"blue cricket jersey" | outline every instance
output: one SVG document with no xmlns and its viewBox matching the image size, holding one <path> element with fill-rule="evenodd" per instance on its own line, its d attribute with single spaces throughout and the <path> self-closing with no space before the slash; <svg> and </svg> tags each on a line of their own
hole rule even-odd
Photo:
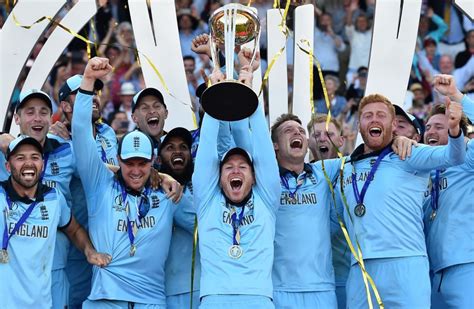
<svg viewBox="0 0 474 309">
<path fill-rule="evenodd" d="M 185 187 L 182 199 L 177 206 L 174 217 L 174 224 L 169 254 L 166 264 L 166 295 L 169 296 L 191 292 L 192 255 L 194 239 L 193 237 L 196 214 L 193 202 L 192 184 L 188 183 Z M 194 279 L 193 291 L 198 291 L 201 270 L 199 249 L 196 247 Z"/>
<path fill-rule="evenodd" d="M 69 305 L 82 304 L 90 292 L 91 271 L 92 267 L 87 265 L 88 263 L 83 253 L 75 247 L 71 246 L 68 256 L 68 264 L 66 270 L 71 286 L 69 293 Z M 113 165 L 118 165 L 117 154 L 117 139 L 114 130 L 106 124 L 98 121 L 95 125 L 96 131 L 96 135 L 95 139 L 97 147 L 97 153 L 103 162 Z M 72 200 L 71 210 L 78 223 L 87 230 L 88 228 L 88 217 L 86 201 L 83 186 L 77 171 L 71 180 L 70 189 Z M 78 267 L 78 263 L 83 263 L 84 266 Z M 80 261 L 70 263 L 72 261 Z"/>
<path fill-rule="evenodd" d="M 103 163 L 97 154 L 97 146 L 92 134 L 92 126 L 82 124 L 89 124 L 92 111 L 92 93 L 79 90 L 75 100 L 72 127 L 74 136 L 73 140 L 74 150 L 76 154 L 78 171 L 82 181 L 87 202 L 89 221 L 89 233 L 92 241 L 97 251 L 110 254 L 112 258 L 111 264 L 103 268 L 93 267 L 92 291 L 88 299 L 93 300 L 116 300 L 147 304 L 166 305 L 164 279 L 165 273 L 164 268 L 170 244 L 174 206 L 162 190 L 153 190 L 147 186 L 140 196 L 127 192 L 125 202 L 122 198 L 124 184 L 120 177 L 115 176 Z M 126 208 L 133 209 L 141 202 L 149 207 L 148 213 L 140 220 L 140 226 L 135 238 L 136 251 L 134 256 L 130 256 L 130 243 L 127 225 L 127 217 Z"/>
<path fill-rule="evenodd" d="M 219 121 L 206 114 L 201 128 L 200 143 L 196 159 L 195 171 L 193 175 L 194 197 L 199 225 L 199 247 L 201 255 L 201 275 L 200 296 L 224 294 L 241 294 L 267 296 L 271 298 L 273 293 L 271 273 L 273 264 L 276 211 L 281 190 L 278 175 L 278 167 L 261 105 L 248 121 L 252 135 L 252 155 L 256 181 L 250 198 L 246 203 L 240 228 L 240 245 L 243 251 L 242 256 L 238 259 L 231 258 L 227 253 L 233 242 L 233 229 L 231 225 L 231 210 L 219 186 L 220 162 L 218 152 L 218 141 Z"/>
<path fill-rule="evenodd" d="M 404 257 L 413 256 L 426 256 L 426 248 L 423 227 L 423 205 L 424 193 L 428 184 L 430 170 L 438 168 L 444 168 L 463 163 L 465 155 L 464 135 L 460 134 L 460 136 L 455 138 L 450 137 L 448 145 L 433 147 L 422 145 L 412 148 L 412 155 L 404 161 L 400 160 L 398 156 L 392 152 L 383 158 L 367 190 L 364 201 L 366 212 L 364 216 L 358 217 L 354 214 L 354 209 L 357 204 L 354 194 L 352 182 L 352 172 L 355 167 L 357 184 L 360 191 L 368 177 L 369 172 L 377 157 L 381 151 L 363 154 L 363 144 L 356 149 L 351 156 L 351 160 L 345 165 L 342 182 L 342 188 L 348 203 L 349 213 L 344 209 L 345 220 L 353 245 L 356 235 L 360 244 L 364 259 Z M 339 181 L 337 192 L 341 198 L 341 185 Z M 353 258 L 352 263 L 356 263 Z"/>
<path fill-rule="evenodd" d="M 35 198 L 36 203 L 32 212 L 25 222 L 10 239 L 8 247 L 9 263 L 0 264 L 0 308 L 51 308 L 52 304 L 51 291 L 51 275 L 56 237 L 59 227 L 65 227 L 70 223 L 71 215 L 65 199 L 59 190 L 51 188 L 39 183 Z M 0 229 L 2 236 L 6 224 L 9 234 L 13 231 L 15 225 L 33 201 L 27 198 L 18 196 L 9 180 L 0 183 L 0 203 L 2 207 L 2 219 L 0 219 Z M 5 217 L 7 206 L 6 195 L 8 195 L 12 203 Z"/>
<path fill-rule="evenodd" d="M 298 175 L 280 167 L 281 187 L 282 191 L 277 216 L 275 242 L 275 256 L 273 270 L 274 291 L 297 292 L 307 292 L 335 290 L 334 270 L 332 263 L 330 217 L 331 208 L 333 203 L 330 190 L 322 170 L 321 161 L 311 164 L 305 164 L 303 172 Z M 325 160 L 325 169 L 332 183 L 337 176 L 340 165 L 340 160 Z"/>
<path fill-rule="evenodd" d="M 72 198 L 69 188 L 71 180 L 75 170 L 75 159 L 71 143 L 53 135 L 48 134 L 43 145 L 44 168 L 43 183 L 50 187 L 59 189 L 64 196 L 67 202 L 69 207 L 71 207 Z M 65 268 L 67 263 L 67 258 L 70 244 L 66 235 L 62 232 L 58 230 L 54 256 L 52 270 L 56 270 Z M 0 167 L 3 177 L 9 176 L 4 164 Z M 0 161 L 6 161 L 3 152 L 0 156 L 2 158 Z M 1 181 L 7 180 L 6 178 L 2 178 Z"/>
<path fill-rule="evenodd" d="M 474 235 L 474 194 L 474 140 L 469 140 L 464 164 L 440 170 L 438 186 L 439 190 L 438 207 L 435 218 L 431 219 L 431 214 L 434 212 L 431 206 L 432 200 L 430 189 L 426 194 L 425 207 L 426 241 L 430 263 L 430 267 L 433 272 L 437 272 L 447 267 L 459 264 L 470 263 L 474 262 L 474 241 L 472 235 Z M 462 101 L 464 111 L 471 121 L 474 120 L 474 103 L 465 95 Z M 436 171 L 432 171 L 431 176 L 431 181 L 434 186 L 435 178 Z"/>
</svg>

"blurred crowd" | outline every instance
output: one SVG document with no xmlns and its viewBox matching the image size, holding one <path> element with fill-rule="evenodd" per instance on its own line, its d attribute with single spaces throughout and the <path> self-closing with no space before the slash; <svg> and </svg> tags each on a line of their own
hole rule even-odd
<svg viewBox="0 0 474 309">
<path fill-rule="evenodd" d="M 363 97 L 367 81 L 370 47 L 375 6 L 375 0 L 315 0 L 306 2 L 315 6 L 314 53 L 321 64 L 332 113 L 343 125 L 343 134 L 347 140 L 343 153 L 349 153 L 353 150 L 357 133 L 357 110 L 359 101 Z M 406 111 L 414 115 L 423 124 L 433 105 L 444 102 L 442 97 L 433 91 L 431 82 L 434 76 L 439 73 L 454 75 L 459 89 L 474 98 L 474 23 L 450 1 L 423 0 L 416 48 L 405 102 L 401 104 Z M 135 42 L 127 1 L 110 0 L 102 1 L 94 20 L 81 30 L 81 34 L 99 43 L 92 53 L 109 58 L 115 72 L 104 83 L 101 99 L 106 102 L 103 112 L 103 120 L 111 125 L 119 136 L 133 129 L 135 125 L 131 118 L 132 97 L 146 86 L 135 49 Z M 215 10 L 232 1 L 224 0 L 176 0 L 176 11 L 184 66 L 191 99 L 197 111 L 199 103 L 196 91 L 211 71 L 211 61 L 206 54 L 195 54 L 191 49 L 192 40 L 200 34 L 209 33 L 208 20 Z M 78 39 L 73 39 L 56 63 L 42 89 L 54 99 L 55 121 L 64 117 L 59 105 L 58 92 L 60 86 L 70 77 L 83 72 L 88 59 L 85 43 Z M 266 10 L 272 8 L 273 0 L 254 0 L 252 6 L 257 8 L 262 27 L 260 43 L 262 75 L 271 60 L 267 57 L 266 24 Z M 37 43 L 18 82 L 13 102 L 18 95 L 28 71 L 54 27 L 51 27 Z M 287 49 L 289 80 L 289 107 L 291 113 L 293 53 L 292 21 L 290 17 L 288 21 L 289 32 Z M 323 98 L 321 84 L 315 74 L 314 96 L 317 113 L 327 113 L 326 103 Z M 0 4 L 0 29 L 8 15 L 6 4 Z M 64 16 L 75 1 L 69 1 L 59 15 Z M 283 8 L 285 3 L 279 3 Z"/>
</svg>

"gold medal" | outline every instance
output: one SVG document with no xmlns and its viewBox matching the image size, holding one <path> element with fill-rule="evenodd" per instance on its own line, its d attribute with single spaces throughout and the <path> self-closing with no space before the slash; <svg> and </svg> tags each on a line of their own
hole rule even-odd
<svg viewBox="0 0 474 309">
<path fill-rule="evenodd" d="M 235 259 L 239 259 L 242 256 L 243 252 L 242 248 L 238 245 L 233 245 L 229 248 L 228 253 L 228 254 L 231 258 Z"/>
<path fill-rule="evenodd" d="M 2 249 L 0 252 L 0 263 L 5 264 L 9 262 L 9 257 L 7 249 Z"/>
<path fill-rule="evenodd" d="M 130 248 L 130 257 L 133 257 L 135 255 L 136 249 L 136 247 L 133 243 Z"/>
</svg>

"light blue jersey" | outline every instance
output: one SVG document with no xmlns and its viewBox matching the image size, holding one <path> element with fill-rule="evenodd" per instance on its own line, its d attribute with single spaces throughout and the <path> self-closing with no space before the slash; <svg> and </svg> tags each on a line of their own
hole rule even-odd
<svg viewBox="0 0 474 309">
<path fill-rule="evenodd" d="M 92 109 L 92 93 L 79 90 L 75 100 L 72 126 L 74 135 L 73 142 L 77 160 L 77 165 L 86 196 L 89 219 L 89 233 L 93 244 L 97 251 L 107 253 L 112 256 L 112 261 L 106 268 L 93 267 L 92 290 L 88 300 L 115 300 L 154 305 L 166 305 L 164 281 L 164 268 L 170 245 L 174 207 L 172 203 L 161 190 L 157 191 L 147 188 L 139 197 L 130 193 L 125 193 L 126 201 L 123 200 L 123 181 L 108 170 L 96 153 L 97 147 L 92 135 L 92 126 L 83 124 L 90 123 Z M 142 201 L 149 209 L 148 213 L 142 218 L 135 238 L 136 252 L 132 257 L 130 253 L 131 248 L 127 225 L 127 215 L 126 208 L 133 209 Z"/>
<path fill-rule="evenodd" d="M 92 265 L 89 264 L 84 254 L 72 245 L 69 251 L 66 269 L 67 276 L 70 284 L 69 295 L 69 307 L 80 307 L 90 293 L 92 272 Z M 111 127 L 104 123 L 95 123 L 96 133 L 96 137 L 97 153 L 103 162 L 113 165 L 118 165 L 117 156 L 117 140 L 115 133 Z M 85 194 L 77 170 L 71 181 L 70 188 L 72 199 L 72 203 L 71 207 L 73 214 L 77 221 L 84 229 L 88 230 L 88 215 Z"/>
<path fill-rule="evenodd" d="M 321 162 L 310 164 L 305 164 L 303 172 L 298 175 L 280 167 L 281 186 L 282 190 L 277 217 L 275 241 L 275 256 L 273 270 L 274 291 L 298 292 L 334 291 L 335 288 L 331 249 L 330 212 L 333 203 L 330 191 L 321 167 Z M 326 172 L 332 181 L 337 177 L 340 165 L 340 160 L 326 160 L 325 165 Z"/>
<path fill-rule="evenodd" d="M 206 114 L 201 128 L 200 143 L 196 159 L 195 171 L 193 175 L 194 199 L 197 210 L 199 226 L 199 247 L 201 255 L 201 297 L 220 294 L 225 295 L 257 295 L 271 298 L 273 292 L 271 275 L 274 253 L 273 244 L 275 233 L 275 224 L 277 207 L 281 191 L 278 176 L 278 167 L 261 105 L 248 121 L 252 134 L 252 156 L 256 179 L 252 195 L 245 206 L 240 233 L 240 243 L 243 253 L 238 259 L 230 257 L 228 252 L 233 243 L 233 229 L 231 225 L 230 210 L 219 185 L 219 162 L 217 140 L 219 128 L 219 121 Z M 224 299 L 221 304 L 226 304 Z"/>
<path fill-rule="evenodd" d="M 185 187 L 182 199 L 178 205 L 174 215 L 175 221 L 168 258 L 166 264 L 166 295 L 170 296 L 188 293 L 191 291 L 191 281 L 192 255 L 194 239 L 193 237 L 196 214 L 193 203 L 192 186 L 189 182 Z M 201 268 L 199 251 L 197 247 L 196 249 L 193 291 L 199 291 L 199 284 Z"/>
<path fill-rule="evenodd" d="M 339 219 L 343 221 L 343 216 L 344 210 L 341 201 L 336 200 L 337 209 L 336 210 L 331 199 L 331 210 L 330 214 L 331 228 L 331 236 L 332 254 L 335 279 L 337 303 L 339 309 L 343 309 L 346 308 L 346 290 L 345 292 L 346 283 L 351 265 L 351 252 L 340 225 Z M 337 187 L 335 183 L 333 187 Z"/>
<path fill-rule="evenodd" d="M 5 264 L 0 264 L 0 308 L 51 308 L 52 304 L 51 289 L 51 275 L 56 235 L 59 227 L 65 227 L 70 222 L 71 214 L 64 197 L 58 190 L 39 184 L 35 199 L 37 203 L 34 207 L 32 212 L 26 221 L 10 239 L 8 248 L 9 262 Z M 12 205 L 7 216 L 2 215 L 0 222 L 0 229 L 3 233 L 6 223 L 9 233 L 13 230 L 16 223 L 33 201 L 18 196 L 10 182 L 1 182 L 0 195 L 0 203 L 2 207 L 2 214 L 7 208 L 6 193 L 10 198 Z"/>
<path fill-rule="evenodd" d="M 72 198 L 69 188 L 71 180 L 75 170 L 75 160 L 71 143 L 57 136 L 48 134 L 45 139 L 43 148 L 44 172 L 42 180 L 44 184 L 50 187 L 59 189 L 64 196 L 69 207 L 71 208 Z M 64 272 L 67 263 L 67 259 L 70 243 L 66 235 L 62 232 L 58 231 L 56 237 L 56 242 L 52 268 L 53 271 L 57 271 Z M 63 308 L 68 302 L 68 295 L 67 288 L 68 284 L 65 274 L 55 274 L 53 277 L 52 291 L 53 301 L 53 308 Z M 0 168 L 3 175 L 8 175 L 4 164 Z M 67 289 L 54 289 L 55 286 L 62 286 Z M 0 161 L 5 160 L 3 152 L 0 156 L 2 158 Z M 55 282 L 56 279 L 61 279 L 60 282 Z"/>
<path fill-rule="evenodd" d="M 382 151 L 363 154 L 364 145 L 359 146 L 352 155 L 350 161 L 344 166 L 342 185 L 338 185 L 337 193 L 342 198 L 342 189 L 347 200 L 349 213 L 344 206 L 344 217 L 352 243 L 356 244 L 356 236 L 358 241 L 369 272 L 376 284 L 382 300 L 386 299 L 388 306 L 402 308 L 411 303 L 420 308 L 429 307 L 430 297 L 427 254 L 423 229 L 423 201 L 430 170 L 437 168 L 444 168 L 462 163 L 466 155 L 462 133 L 458 138 L 450 138 L 447 146 L 432 147 L 423 145 L 412 149 L 412 155 L 404 161 L 391 152 L 382 159 L 367 190 L 363 202 L 366 211 L 362 216 L 354 194 L 353 176 L 356 180 L 359 191 L 369 177 L 369 172 Z M 367 308 L 367 295 L 359 292 L 364 290 L 359 268 L 352 258 L 352 265 L 346 287 L 348 308 Z M 394 289 L 392 282 L 399 284 L 406 281 L 415 282 L 418 288 L 417 293 L 413 293 L 414 287 Z"/>
<path fill-rule="evenodd" d="M 438 208 L 434 217 L 432 216 L 433 210 L 431 206 L 432 198 L 428 191 L 425 207 L 426 241 L 430 263 L 430 267 L 433 272 L 437 272 L 444 268 L 459 264 L 474 262 L 474 241 L 472 237 L 474 233 L 474 194 L 474 140 L 470 140 L 467 145 L 466 159 L 464 164 L 440 170 L 439 181 L 438 185 L 439 191 Z M 433 185 L 435 182 L 435 170 L 431 178 Z"/>
<path fill-rule="evenodd" d="M 364 201 L 366 212 L 362 217 L 355 216 L 354 209 L 357 204 L 354 194 L 352 179 L 353 166 L 355 168 L 357 183 L 359 190 L 363 187 L 372 166 L 379 153 L 362 154 L 363 145 L 359 146 L 354 152 L 349 163 L 345 164 L 344 170 L 343 187 L 350 214 L 344 211 L 344 217 L 352 242 L 355 243 L 356 234 L 365 259 L 413 256 L 426 256 L 426 249 L 423 230 L 423 200 L 425 191 L 429 181 L 429 174 L 432 169 L 444 168 L 463 163 L 465 155 L 464 137 L 462 133 L 458 138 L 449 138 L 449 145 L 434 147 L 422 145 L 412 148 L 412 155 L 404 161 L 400 160 L 397 154 L 390 153 L 382 160 L 367 190 Z M 341 187 L 339 182 L 337 192 L 341 197 Z"/>
</svg>

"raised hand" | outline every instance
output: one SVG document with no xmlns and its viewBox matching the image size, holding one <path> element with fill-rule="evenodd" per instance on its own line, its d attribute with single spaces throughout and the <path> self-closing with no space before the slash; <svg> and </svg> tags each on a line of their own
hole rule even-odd
<svg viewBox="0 0 474 309">
<path fill-rule="evenodd" d="M 449 134 L 452 136 L 458 136 L 460 132 L 460 122 L 462 117 L 463 109 L 461 104 L 456 102 L 452 102 L 447 96 L 446 99 L 446 110 L 445 114 L 448 120 Z"/>
<path fill-rule="evenodd" d="M 209 35 L 207 34 L 202 34 L 197 36 L 192 40 L 191 49 L 192 51 L 198 54 L 204 54 L 210 57 L 211 57 L 211 53 Z"/>
<path fill-rule="evenodd" d="M 242 68 L 251 64 L 250 63 L 252 58 L 253 52 L 251 49 L 247 48 L 243 48 L 242 47 L 238 53 L 238 57 L 241 68 Z M 258 50 L 255 56 L 255 58 L 252 64 L 252 72 L 258 69 L 258 68 L 260 64 L 260 54 Z"/>
<path fill-rule="evenodd" d="M 441 75 L 436 75 L 433 80 L 433 85 L 435 90 L 439 93 L 445 96 L 447 96 L 452 100 L 458 102 L 462 101 L 463 94 L 457 89 L 455 81 L 453 76 L 452 75 L 440 74 Z"/>
<path fill-rule="evenodd" d="M 94 91 L 94 84 L 95 80 L 104 78 L 107 75 L 112 71 L 112 67 L 109 63 L 109 59 L 100 57 L 94 57 L 89 60 L 87 64 L 84 72 L 83 79 L 81 85 L 81 89 L 88 91 Z"/>
</svg>

